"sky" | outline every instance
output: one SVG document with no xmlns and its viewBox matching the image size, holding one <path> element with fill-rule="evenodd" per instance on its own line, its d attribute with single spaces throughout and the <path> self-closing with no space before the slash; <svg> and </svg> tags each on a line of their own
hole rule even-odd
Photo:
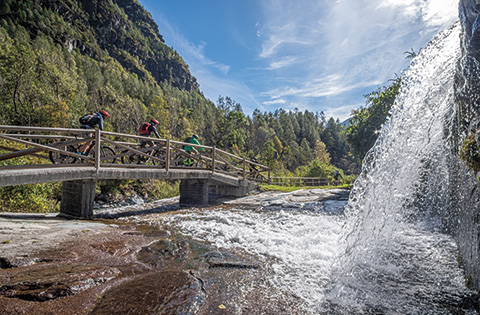
<svg viewBox="0 0 480 315">
<path fill-rule="evenodd" d="M 216 104 L 219 96 L 229 97 L 241 105 L 244 113 L 250 116 L 256 108 L 263 112 L 272 112 L 277 109 L 324 112 L 327 118 L 333 117 L 342 121 L 348 118 L 353 110 L 365 105 L 365 95 L 385 85 L 409 67 L 406 51 L 419 51 L 438 33 L 458 21 L 458 0 L 214 0 L 139 0 L 140 4 L 152 15 L 166 44 L 174 49 L 184 59 L 205 97 Z"/>
</svg>

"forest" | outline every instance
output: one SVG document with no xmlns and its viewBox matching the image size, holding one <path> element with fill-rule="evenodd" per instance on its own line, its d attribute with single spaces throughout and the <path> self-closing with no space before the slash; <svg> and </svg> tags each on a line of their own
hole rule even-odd
<svg viewBox="0 0 480 315">
<path fill-rule="evenodd" d="M 241 105 L 228 96 L 219 96 L 215 104 L 203 96 L 201 89 L 185 63 L 175 50 L 165 44 L 156 24 L 151 17 L 136 0 L 103 0 L 95 2 L 76 0 L 2 0 L 0 6 L 0 125 L 10 125 L 79 128 L 78 118 L 87 113 L 106 109 L 112 116 L 105 122 L 105 130 L 135 134 L 140 124 L 153 118 L 161 122 L 157 128 L 162 138 L 181 140 L 195 133 L 199 135 L 201 144 L 211 145 L 249 159 L 257 156 L 259 163 L 276 168 L 276 176 L 329 177 L 338 169 L 351 182 L 359 172 L 362 159 L 375 142 L 378 131 L 385 122 L 401 85 L 401 78 L 365 96 L 365 106 L 352 112 L 352 118 L 345 123 L 325 116 L 323 112 L 277 110 L 273 112 L 254 111 L 251 116 L 244 114 Z M 59 184 L 43 184 L 30 187 L 8 187 L 0 189 L 1 205 L 2 210 L 31 208 L 39 211 L 58 203 Z M 105 184 L 112 190 L 141 184 L 118 182 Z M 27 194 L 40 200 L 25 200 Z M 164 196 L 159 188 L 156 197 Z"/>
</svg>

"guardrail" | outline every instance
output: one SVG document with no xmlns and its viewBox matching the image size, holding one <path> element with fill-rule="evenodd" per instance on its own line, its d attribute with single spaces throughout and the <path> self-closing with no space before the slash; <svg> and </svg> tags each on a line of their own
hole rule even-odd
<svg viewBox="0 0 480 315">
<path fill-rule="evenodd" d="M 286 186 L 325 186 L 329 184 L 330 183 L 328 179 L 327 178 L 319 177 L 274 177 L 270 180 L 271 185 Z"/>
<path fill-rule="evenodd" d="M 270 183 L 270 168 L 211 146 L 196 145 L 167 139 L 148 138 L 140 136 L 96 130 L 57 128 L 10 126 L 0 125 L 0 169 L 17 168 L 72 167 L 93 166 L 97 169 L 105 167 L 125 168 L 160 169 L 170 170 L 174 169 L 207 170 L 248 180 L 266 183 Z M 90 143 L 85 155 L 79 154 L 79 148 L 86 143 Z M 194 154 L 185 150 L 184 146 L 195 147 L 200 154 Z M 140 146 L 140 141 L 148 141 L 149 145 Z"/>
</svg>

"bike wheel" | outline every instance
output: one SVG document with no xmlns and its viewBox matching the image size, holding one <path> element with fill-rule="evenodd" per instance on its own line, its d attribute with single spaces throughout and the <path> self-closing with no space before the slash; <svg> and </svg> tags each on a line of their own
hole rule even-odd
<svg viewBox="0 0 480 315">
<path fill-rule="evenodd" d="M 100 151 L 101 163 L 104 163 L 111 164 L 115 163 L 116 158 L 108 159 L 104 159 L 102 158 L 113 156 L 115 155 L 115 151 L 111 148 L 107 146 L 101 146 Z M 90 157 L 95 158 L 95 148 L 94 146 L 89 150 L 88 155 Z"/>
<path fill-rule="evenodd" d="M 174 156 L 174 158 L 170 161 L 170 165 L 173 166 L 187 166 L 184 162 L 186 161 L 188 157 L 184 154 L 180 153 L 176 153 Z"/>
<path fill-rule="evenodd" d="M 101 146 L 100 150 L 101 158 L 107 157 L 107 158 L 115 155 L 115 151 L 111 148 L 107 146 Z M 116 159 L 117 158 L 113 158 L 109 159 L 106 159 L 102 161 L 102 162 L 110 164 L 114 164 Z"/>
<path fill-rule="evenodd" d="M 152 163 L 155 165 L 159 165 L 165 167 L 166 163 L 164 162 L 166 159 L 166 150 L 165 148 L 162 148 L 158 149 L 153 152 L 153 156 L 162 160 L 164 161 L 160 161 L 153 159 L 152 158 Z"/>
<path fill-rule="evenodd" d="M 49 158 L 53 164 L 71 164 L 76 162 L 77 158 L 73 156 L 67 155 L 60 152 L 53 151 L 49 151 Z M 69 146 L 59 148 L 59 149 L 63 149 L 65 151 L 75 153 L 77 152 L 76 147 L 72 145 L 67 145 Z"/>
<path fill-rule="evenodd" d="M 129 155 L 124 156 L 123 155 L 121 159 L 122 163 L 123 164 L 137 164 L 138 162 L 138 154 L 134 153 Z"/>
</svg>

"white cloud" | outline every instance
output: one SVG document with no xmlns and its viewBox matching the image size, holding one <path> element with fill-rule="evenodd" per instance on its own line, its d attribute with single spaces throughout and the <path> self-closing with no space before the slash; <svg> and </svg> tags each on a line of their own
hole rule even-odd
<svg viewBox="0 0 480 315">
<path fill-rule="evenodd" d="M 277 100 L 270 101 L 266 101 L 262 102 L 262 104 L 267 106 L 274 105 L 279 105 L 286 104 L 286 100 L 282 99 L 275 99 Z"/>
<path fill-rule="evenodd" d="M 458 15 L 457 9 L 458 1 L 446 0 L 384 0 L 379 3 L 378 8 L 388 8 L 398 10 L 405 15 L 411 18 L 421 18 L 427 27 L 447 26 L 451 24 L 452 14 L 456 16 Z"/>
<path fill-rule="evenodd" d="M 273 70 L 283 68 L 288 67 L 297 62 L 299 58 L 288 56 L 287 57 L 281 58 L 278 60 L 271 62 L 269 67 L 268 68 L 269 70 Z"/>
<path fill-rule="evenodd" d="M 382 83 L 379 81 L 360 81 L 354 84 L 346 84 L 342 81 L 344 76 L 337 74 L 329 75 L 323 78 L 319 78 L 305 83 L 300 87 L 287 86 L 264 92 L 263 94 L 269 96 L 273 99 L 293 97 L 317 98 L 320 97 L 334 96 L 345 93 L 352 90 L 368 87 L 377 86 Z"/>
<path fill-rule="evenodd" d="M 269 65 L 268 69 L 276 73 L 277 78 L 289 78 L 275 81 L 274 87 L 263 91 L 261 95 L 269 96 L 272 100 L 285 99 L 289 104 L 299 103 L 305 106 L 303 102 L 299 102 L 298 98 L 325 98 L 347 94 L 371 87 L 372 91 L 401 73 L 408 65 L 404 52 L 412 49 L 416 51 L 425 46 L 436 33 L 452 24 L 457 18 L 456 0 L 367 0 L 309 1 L 271 0 L 265 2 L 266 19 L 261 25 L 263 43 L 259 57 L 264 59 Z M 351 105 L 333 104 L 331 105 L 351 109 Z M 364 95 L 360 92 L 357 98 L 362 101 Z M 339 113 L 330 107 L 329 113 Z M 294 62 L 295 67 L 288 67 Z"/>
<path fill-rule="evenodd" d="M 351 113 L 352 109 L 354 109 L 358 108 L 364 104 L 353 104 L 351 105 L 347 105 L 331 107 L 327 107 L 323 110 L 326 117 L 332 117 L 337 118 L 342 122 L 346 120 L 347 118 L 351 117 Z"/>
</svg>

